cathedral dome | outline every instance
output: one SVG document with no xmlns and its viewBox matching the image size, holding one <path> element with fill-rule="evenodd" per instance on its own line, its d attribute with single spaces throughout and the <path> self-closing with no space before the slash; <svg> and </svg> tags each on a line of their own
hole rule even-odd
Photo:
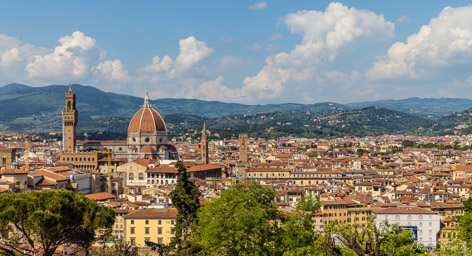
<svg viewBox="0 0 472 256">
<path fill-rule="evenodd" d="M 134 116 L 131 121 L 129 125 L 128 132 L 167 132 L 165 123 L 163 119 L 158 112 L 151 107 L 147 93 L 146 92 L 145 102 L 143 106 Z"/>
</svg>

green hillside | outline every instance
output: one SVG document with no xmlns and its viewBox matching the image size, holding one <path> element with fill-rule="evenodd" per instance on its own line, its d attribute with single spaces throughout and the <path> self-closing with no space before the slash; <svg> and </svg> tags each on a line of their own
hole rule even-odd
<svg viewBox="0 0 472 256">
<path fill-rule="evenodd" d="M 413 97 L 415 98 L 410 98 L 398 100 L 385 100 L 362 102 L 352 103 L 346 104 L 355 108 L 360 108 L 374 106 L 378 106 L 384 108 L 398 111 L 435 120 L 437 120 L 443 117 L 451 114 L 455 112 L 459 112 L 472 107 L 472 100 L 459 98 L 421 98 Z"/>
<path fill-rule="evenodd" d="M 472 132 L 472 110 L 466 110 L 443 117 L 436 121 L 424 117 L 429 110 L 435 118 L 467 104 L 467 99 L 425 99 L 411 98 L 406 100 L 368 102 L 363 104 L 382 104 L 401 109 L 408 113 L 380 107 L 352 108 L 362 103 L 356 103 L 349 106 L 333 103 L 300 104 L 288 103 L 283 104 L 251 105 L 189 99 L 160 99 L 151 101 L 152 105 L 164 118 L 172 136 L 179 136 L 191 129 L 200 130 L 204 121 L 211 131 L 225 138 L 236 136 L 240 133 L 247 133 L 255 137 L 274 138 L 289 135 L 305 137 L 323 137 L 360 136 L 405 133 L 430 135 L 453 134 L 468 134 Z M 68 90 L 68 86 L 56 85 L 41 87 L 34 87 L 18 84 L 11 84 L 0 88 L 0 131 L 27 132 L 36 133 L 62 130 L 61 114 L 64 104 L 64 95 Z M 105 92 L 90 86 L 72 85 L 73 91 L 77 93 L 77 106 L 79 113 L 79 121 L 78 130 L 80 134 L 95 134 L 101 138 L 123 138 L 126 134 L 127 127 L 131 118 L 141 107 L 144 99 L 137 97 Z"/>
</svg>

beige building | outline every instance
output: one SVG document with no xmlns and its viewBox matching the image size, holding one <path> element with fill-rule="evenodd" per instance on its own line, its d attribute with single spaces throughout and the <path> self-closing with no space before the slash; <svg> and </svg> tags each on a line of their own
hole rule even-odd
<svg viewBox="0 0 472 256">
<path fill-rule="evenodd" d="M 16 151 L 14 148 L 0 147 L 0 170 L 12 169 L 13 168 L 12 164 L 15 160 L 15 157 Z"/>
<path fill-rule="evenodd" d="M 1 182 L 5 183 L 6 182 L 12 185 L 13 186 L 9 186 L 9 188 L 13 187 L 14 190 L 19 191 L 24 191 L 27 189 L 28 185 L 28 171 L 24 170 L 16 169 L 8 169 L 10 170 L 6 170 L 0 171 L 0 179 L 4 181 Z"/>
<path fill-rule="evenodd" d="M 174 234 L 175 221 L 177 214 L 177 210 L 173 208 L 147 208 L 143 209 L 137 210 L 128 214 L 123 217 L 125 225 L 124 226 L 125 240 L 133 245 L 140 247 L 146 247 L 145 241 L 149 241 L 160 244 L 169 244 Z"/>
</svg>

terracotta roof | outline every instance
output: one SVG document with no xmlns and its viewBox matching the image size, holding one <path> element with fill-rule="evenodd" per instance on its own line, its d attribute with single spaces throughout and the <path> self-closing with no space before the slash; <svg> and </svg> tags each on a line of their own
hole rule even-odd
<svg viewBox="0 0 472 256">
<path fill-rule="evenodd" d="M 177 210 L 174 208 L 157 209 L 155 208 L 147 208 L 143 209 L 137 210 L 128 214 L 123 217 L 126 219 L 151 219 L 156 218 L 175 219 L 177 215 Z"/>
<path fill-rule="evenodd" d="M 372 209 L 372 211 L 378 214 L 432 214 L 437 215 L 438 213 L 434 211 L 422 208 L 417 207 L 413 207 L 407 206 L 409 207 L 394 207 L 382 209 Z"/>
<path fill-rule="evenodd" d="M 106 192 L 101 192 L 103 193 L 98 193 L 85 195 L 85 197 L 86 197 L 93 200 L 98 201 L 102 201 L 110 199 L 113 199 L 117 197 L 113 195 Z"/>
<path fill-rule="evenodd" d="M 151 108 L 141 108 L 134 116 L 131 121 L 129 125 L 128 132 L 151 132 L 162 131 L 166 132 L 166 126 L 163 119 L 157 111 Z"/>
<path fill-rule="evenodd" d="M 24 174 L 28 174 L 28 171 L 19 169 L 10 169 L 8 170 L 0 171 L 0 174 L 5 175 L 9 175 Z"/>
<path fill-rule="evenodd" d="M 57 185 L 57 183 L 43 178 L 41 182 L 38 184 L 36 185 L 41 186 L 50 186 Z"/>
<path fill-rule="evenodd" d="M 147 170 L 145 171 L 148 173 L 178 173 L 177 168 L 176 168 L 172 165 L 168 165 L 162 164 L 154 168 L 150 168 Z"/>
<path fill-rule="evenodd" d="M 248 168 L 248 172 L 290 172 L 290 170 L 289 169 L 277 168 Z"/>
<path fill-rule="evenodd" d="M 52 179 L 56 181 L 62 181 L 69 180 L 69 178 L 64 176 L 60 174 L 55 173 L 47 170 L 35 170 L 35 171 L 29 174 L 30 175 L 34 177 L 41 176 L 43 176 Z"/>
<path fill-rule="evenodd" d="M 159 162 L 159 159 L 140 159 L 135 161 L 134 162 L 134 163 L 147 167 L 148 167 L 149 164 L 154 164 Z"/>
<path fill-rule="evenodd" d="M 193 172 L 204 171 L 211 170 L 220 169 L 224 168 L 224 165 L 218 164 L 197 164 L 199 165 L 195 165 L 187 169 L 187 172 Z"/>
<path fill-rule="evenodd" d="M 48 169 L 49 171 L 58 172 L 64 171 L 68 171 L 72 170 L 68 167 L 64 166 L 55 166 L 57 167 L 49 168 Z"/>
<path fill-rule="evenodd" d="M 140 153 L 144 153 L 151 154 L 156 152 L 156 151 L 153 147 L 149 145 L 146 145 L 142 147 L 140 151 Z"/>
</svg>

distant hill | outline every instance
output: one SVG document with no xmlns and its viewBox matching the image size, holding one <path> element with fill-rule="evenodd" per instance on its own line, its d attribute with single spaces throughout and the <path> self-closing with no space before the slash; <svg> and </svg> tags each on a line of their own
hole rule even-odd
<svg viewBox="0 0 472 256">
<path fill-rule="evenodd" d="M 257 137 L 276 138 L 281 136 L 294 135 L 311 138 L 318 137 L 364 136 L 388 134 L 409 133 L 417 133 L 423 129 L 432 126 L 433 121 L 427 119 L 396 111 L 385 109 L 378 107 L 368 107 L 368 108 L 349 110 L 336 110 L 323 112 L 309 113 L 275 113 L 240 116 L 230 116 L 222 118 L 217 118 L 206 121 L 208 129 L 218 132 L 225 137 L 242 133 L 248 133 L 252 136 Z"/>
<path fill-rule="evenodd" d="M 432 130 L 436 133 L 440 135 L 453 134 L 467 135 L 472 133 L 472 108 L 463 111 L 446 116 L 438 120 L 437 124 Z"/>
<path fill-rule="evenodd" d="M 384 108 L 398 111 L 436 120 L 455 112 L 459 112 L 472 107 L 472 100 L 459 98 L 410 98 L 398 100 L 385 100 L 362 102 L 352 103 L 346 104 L 354 108 L 360 108 L 374 106 L 378 106 Z"/>
<path fill-rule="evenodd" d="M 297 104 L 293 103 L 258 105 L 251 105 L 189 99 L 160 99 L 151 101 L 152 105 L 164 118 L 169 129 L 173 135 L 181 134 L 189 129 L 200 129 L 205 121 L 208 128 L 224 137 L 228 137 L 247 132 L 253 136 L 272 137 L 291 135 L 309 137 L 358 136 L 405 133 L 411 133 L 431 135 L 461 133 L 472 133 L 472 109 L 467 109 L 468 104 L 472 105 L 472 100 L 447 98 L 433 99 L 410 98 L 402 100 L 392 100 L 352 103 L 345 105 L 335 103 Z M 53 85 L 42 87 L 35 87 L 19 84 L 10 84 L 0 88 L 0 131 L 30 132 L 36 133 L 62 130 L 61 113 L 64 106 L 64 94 L 69 90 L 67 85 Z M 73 84 L 72 88 L 77 94 L 77 107 L 79 111 L 79 132 L 106 132 L 124 137 L 131 117 L 142 107 L 143 99 L 139 97 L 104 92 L 94 87 Z"/>
<path fill-rule="evenodd" d="M 33 87 L 20 84 L 10 84 L 0 88 L 0 131 L 22 131 L 37 132 L 58 130 L 62 129 L 61 114 L 64 104 L 64 95 L 68 90 L 68 86 L 62 85 L 53 85 L 42 87 Z M 351 109 L 351 107 L 334 103 L 320 103 L 308 105 L 290 103 L 262 105 L 250 105 L 212 101 L 206 101 L 191 99 L 159 99 L 151 101 L 152 106 L 163 115 L 178 114 L 196 115 L 207 118 L 219 117 L 236 114 L 254 114 L 272 112 L 304 112 L 309 111 L 314 112 L 334 110 Z M 79 122 L 87 129 L 94 129 L 93 124 L 101 124 L 96 128 L 103 127 L 103 122 L 109 118 L 118 118 L 130 119 L 139 109 L 143 103 L 143 98 L 113 93 L 104 92 L 94 87 L 73 84 L 72 88 L 77 96 L 77 107 L 79 111 Z"/>
</svg>

